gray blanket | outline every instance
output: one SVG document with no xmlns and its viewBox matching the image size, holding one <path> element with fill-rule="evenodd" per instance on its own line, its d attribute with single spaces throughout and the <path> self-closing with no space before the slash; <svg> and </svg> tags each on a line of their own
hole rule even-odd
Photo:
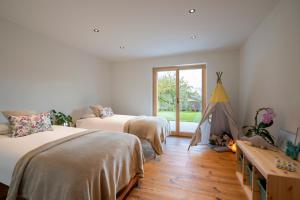
<svg viewBox="0 0 300 200">
<path fill-rule="evenodd" d="M 139 139 L 135 136 L 128 134 L 93 131 L 86 131 L 51 142 L 36 149 L 28 153 L 20 159 L 15 167 L 7 198 L 9 200 L 14 200 L 18 196 L 26 199 L 39 200 L 58 200 L 62 199 L 71 200 L 84 200 L 97 199 L 112 200 L 116 199 L 117 192 L 124 188 L 135 175 L 143 178 L 143 155 L 141 145 Z"/>
<path fill-rule="evenodd" d="M 133 134 L 137 136 L 141 139 L 145 139 L 149 142 L 156 153 L 156 154 L 161 155 L 163 152 L 163 147 L 162 143 L 166 141 L 166 137 L 170 135 L 170 127 L 169 123 L 166 119 L 159 117 L 141 116 L 137 117 L 129 120 L 125 123 L 123 131 L 127 133 L 129 133 Z"/>
</svg>

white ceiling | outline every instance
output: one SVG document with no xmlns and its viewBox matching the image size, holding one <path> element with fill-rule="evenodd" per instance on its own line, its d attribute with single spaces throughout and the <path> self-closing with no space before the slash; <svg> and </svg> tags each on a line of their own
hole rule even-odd
<svg viewBox="0 0 300 200">
<path fill-rule="evenodd" d="M 106 59 L 114 61 L 175 54 L 217 49 L 238 48 L 247 38 L 267 15 L 279 0 L 23 0 L 0 0 L 0 16 L 34 31 L 39 32 L 48 36 Z M 197 12 L 191 15 L 187 13 L 190 8 L 195 8 Z M 97 33 L 93 33 L 94 26 L 98 26 L 101 31 Z M 197 33 L 198 39 L 192 40 L 190 36 Z M 121 50 L 120 46 L 127 46 Z"/>
</svg>

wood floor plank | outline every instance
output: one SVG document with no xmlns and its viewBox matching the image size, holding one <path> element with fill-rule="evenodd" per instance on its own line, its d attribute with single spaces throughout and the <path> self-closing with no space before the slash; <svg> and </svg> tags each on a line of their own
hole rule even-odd
<svg viewBox="0 0 300 200">
<path fill-rule="evenodd" d="M 239 183 L 235 173 L 236 166 L 234 154 L 229 152 L 225 153 L 218 153 L 210 149 L 206 146 L 200 146 L 194 147 L 187 151 L 190 139 L 174 137 L 169 137 L 165 146 L 165 153 L 157 159 L 148 161 L 145 165 L 145 177 L 141 180 L 141 184 L 139 188 L 134 188 L 127 199 L 132 200 L 166 200 L 183 199 L 194 200 L 199 199 L 208 200 L 212 199 L 217 200 L 233 200 L 237 199 L 240 200 L 247 199 L 243 190 Z"/>
</svg>

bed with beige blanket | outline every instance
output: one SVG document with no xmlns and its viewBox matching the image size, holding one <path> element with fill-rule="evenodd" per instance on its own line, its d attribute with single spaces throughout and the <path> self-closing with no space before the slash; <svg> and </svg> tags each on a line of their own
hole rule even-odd
<svg viewBox="0 0 300 200">
<path fill-rule="evenodd" d="M 116 131 L 134 134 L 141 139 L 146 140 L 150 143 L 152 147 L 156 154 L 161 155 L 163 152 L 163 144 L 166 140 L 166 138 L 170 133 L 170 127 L 169 122 L 165 119 L 160 117 L 144 116 L 119 115 L 118 115 L 116 114 L 109 117 L 102 118 L 96 117 L 91 117 L 83 119 L 77 120 L 76 127 L 80 128 L 91 129 L 98 129 L 108 131 Z"/>
<path fill-rule="evenodd" d="M 45 199 L 49 200 L 64 199 L 116 199 L 116 194 L 127 186 L 130 181 L 135 177 L 143 177 L 143 155 L 140 142 L 136 136 L 127 134 L 113 132 L 109 132 L 53 126 L 54 131 L 48 131 L 17 138 L 13 138 L 4 135 L 0 135 L 0 182 L 10 187 L 9 188 L 7 199 L 13 200 L 17 197 L 21 197 L 27 199 L 40 200 Z"/>
</svg>

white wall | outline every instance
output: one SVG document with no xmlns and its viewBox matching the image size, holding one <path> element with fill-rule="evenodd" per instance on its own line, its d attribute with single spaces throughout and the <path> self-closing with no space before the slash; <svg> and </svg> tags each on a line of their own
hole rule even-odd
<svg viewBox="0 0 300 200">
<path fill-rule="evenodd" d="M 4 20 L 0 20 L 0 110 L 13 109 L 32 109 L 38 111 L 47 111 L 52 108 L 69 113 L 71 113 L 74 109 L 96 103 L 110 104 L 110 88 L 109 86 L 110 70 L 107 63 L 87 54 L 59 43 L 41 35 L 37 34 Z M 0 121 L 4 120 L 1 115 Z"/>
<path fill-rule="evenodd" d="M 112 105 L 115 112 L 123 114 L 144 115 L 152 115 L 152 69 L 153 67 L 177 65 L 182 64 L 207 63 L 207 78 L 208 98 L 211 94 L 216 84 L 216 76 L 215 72 L 220 71 L 224 71 L 223 82 L 227 91 L 231 98 L 235 111 L 237 112 L 238 99 L 239 51 L 235 50 L 230 51 L 225 51 L 202 53 L 195 53 L 191 54 L 149 59 L 145 59 L 134 61 L 112 63 L 112 78 L 111 82 L 112 90 Z"/>
<path fill-rule="evenodd" d="M 300 126 L 300 0 L 282 0 L 251 36 L 241 50 L 240 89 L 240 114 L 239 114 L 241 122 L 246 123 L 250 122 L 253 123 L 253 116 L 257 108 L 265 106 L 273 107 L 277 114 L 276 125 L 272 132 L 276 134 L 278 128 L 286 129 L 295 132 L 296 128 Z"/>
</svg>

